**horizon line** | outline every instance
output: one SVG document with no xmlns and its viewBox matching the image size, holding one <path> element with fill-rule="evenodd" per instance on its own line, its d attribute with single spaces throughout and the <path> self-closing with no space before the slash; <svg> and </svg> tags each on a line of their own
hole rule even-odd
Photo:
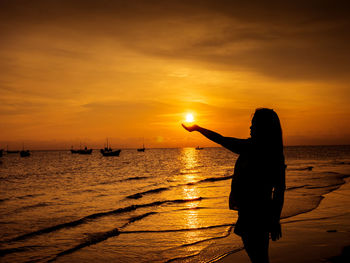
<svg viewBox="0 0 350 263">
<path fill-rule="evenodd" d="M 350 144 L 321 144 L 319 145 L 285 145 L 283 146 L 284 148 L 289 147 L 326 147 L 345 146 L 350 146 Z M 172 149 L 191 148 L 195 148 L 198 146 L 185 146 L 183 147 L 147 147 L 144 149 Z M 69 151 L 72 149 L 70 148 L 68 149 L 39 149 L 29 150 L 32 151 Z M 135 150 L 139 148 L 137 147 L 128 147 L 124 148 L 122 147 L 118 147 L 115 149 L 130 150 Z M 200 148 L 225 148 L 222 146 L 204 146 Z M 95 150 L 99 150 L 103 148 L 87 148 L 90 149 Z M 15 149 L 13 150 L 10 151 L 20 151 L 22 150 Z M 1 150 L 5 152 L 8 150 L 2 149 L 0 149 Z"/>
</svg>

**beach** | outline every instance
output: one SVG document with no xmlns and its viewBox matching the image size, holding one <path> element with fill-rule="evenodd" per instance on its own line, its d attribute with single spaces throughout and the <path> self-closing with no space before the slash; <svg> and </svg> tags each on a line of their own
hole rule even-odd
<svg viewBox="0 0 350 263">
<path fill-rule="evenodd" d="M 344 248 L 350 245 L 350 179 L 346 178 L 346 183 L 336 190 L 330 193 L 324 195 L 324 198 L 319 206 L 315 210 L 282 220 L 282 226 L 283 238 L 275 242 L 270 241 L 270 263 L 281 263 L 296 262 L 300 263 L 319 262 L 349 262 L 349 254 L 340 256 Z M 243 250 L 236 253 L 228 254 L 227 256 L 223 255 L 221 259 L 210 261 L 215 262 L 227 263 L 231 262 L 242 263 L 250 262 L 246 252 Z"/>
</svg>

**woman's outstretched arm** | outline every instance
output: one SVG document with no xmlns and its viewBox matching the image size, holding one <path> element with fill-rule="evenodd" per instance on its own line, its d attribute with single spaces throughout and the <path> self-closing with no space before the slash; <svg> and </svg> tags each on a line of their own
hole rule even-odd
<svg viewBox="0 0 350 263">
<path fill-rule="evenodd" d="M 231 151 L 237 153 L 241 153 L 242 149 L 247 143 L 247 139 L 239 139 L 231 137 L 225 137 L 213 131 L 204 128 L 197 125 L 187 126 L 183 124 L 182 125 L 186 130 L 190 132 L 197 131 L 199 132 L 210 140 L 221 145 Z"/>
</svg>

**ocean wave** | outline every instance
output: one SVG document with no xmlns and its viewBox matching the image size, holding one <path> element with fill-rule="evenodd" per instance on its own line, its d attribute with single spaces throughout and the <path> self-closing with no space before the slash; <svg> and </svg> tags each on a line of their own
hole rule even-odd
<svg viewBox="0 0 350 263">
<path fill-rule="evenodd" d="M 340 165 L 350 165 L 350 161 L 337 161 L 339 162 L 335 162 L 335 164 Z"/>
<path fill-rule="evenodd" d="M 150 177 L 144 176 L 134 176 L 136 177 L 132 177 L 124 179 L 119 180 L 120 182 L 124 181 L 139 180 L 147 179 Z"/>
<path fill-rule="evenodd" d="M 80 219 L 60 224 L 55 225 L 50 227 L 44 228 L 22 235 L 18 236 L 5 242 L 12 242 L 24 240 L 30 238 L 41 235 L 57 231 L 62 229 L 74 227 L 87 223 L 89 220 L 93 220 L 104 217 L 124 213 L 134 211 L 140 208 L 159 206 L 165 204 L 169 204 L 182 203 L 200 201 L 205 198 L 201 197 L 190 199 L 182 199 L 168 200 L 158 201 L 150 203 L 135 205 L 133 205 L 109 211 L 91 214 Z"/>
<path fill-rule="evenodd" d="M 201 227 L 191 228 L 170 229 L 160 230 L 143 230 L 125 231 L 120 231 L 120 234 L 126 234 L 145 233 L 164 233 L 181 232 L 194 231 L 212 229 L 226 227 L 234 226 L 236 224 L 222 224 L 220 225 L 214 225 Z"/>
<path fill-rule="evenodd" d="M 148 216 L 153 215 L 158 213 L 154 212 L 150 212 L 141 215 L 129 218 L 128 222 L 120 228 L 116 228 L 106 232 L 90 234 L 88 238 L 83 242 L 77 245 L 72 248 L 66 250 L 59 253 L 47 262 L 52 262 L 56 260 L 60 257 L 73 253 L 79 250 L 88 246 L 96 244 L 104 241 L 112 237 L 118 236 L 122 234 L 148 233 L 156 233 L 173 232 L 196 231 L 217 228 L 228 227 L 230 228 L 224 232 L 226 232 L 223 236 L 210 238 L 205 240 L 195 242 L 191 244 L 181 245 L 184 246 L 190 246 L 199 243 L 216 239 L 227 237 L 235 224 L 227 224 L 211 226 L 194 228 L 180 229 L 160 230 L 156 230 L 126 231 L 121 231 L 121 229 L 134 222 L 142 219 Z"/>
<path fill-rule="evenodd" d="M 4 249 L 0 249 L 0 257 L 3 257 L 9 254 L 21 252 L 29 251 L 33 249 L 41 248 L 41 246 L 25 246 L 21 247 L 13 248 Z"/>
<path fill-rule="evenodd" d="M 169 190 L 172 188 L 179 187 L 186 185 L 194 185 L 207 182 L 213 182 L 231 179 L 232 177 L 232 175 L 228 176 L 212 177 L 211 177 L 200 180 L 199 181 L 191 182 L 183 184 L 179 184 L 174 186 L 164 187 L 153 189 L 142 192 L 141 192 L 127 196 L 126 198 L 131 199 L 139 199 L 143 197 L 145 195 L 157 193 L 164 191 Z"/>
<path fill-rule="evenodd" d="M 0 199 L 0 203 L 3 202 L 5 202 L 11 200 L 11 198 L 2 198 L 4 199 Z"/>
<path fill-rule="evenodd" d="M 14 198 L 19 199 L 23 199 L 32 198 L 44 195 L 42 194 L 27 194 L 29 195 L 18 196 Z"/>
<path fill-rule="evenodd" d="M 210 242 L 211 241 L 228 237 L 230 234 L 234 225 L 233 223 L 225 232 L 224 235 L 220 236 L 218 236 L 201 240 L 191 243 L 189 243 L 181 245 L 181 247 L 187 247 L 195 245 L 206 242 Z M 201 253 L 202 252 L 198 252 L 193 254 L 185 256 L 172 258 L 166 261 L 166 263 L 174 262 L 176 261 L 183 262 L 190 259 L 200 255 Z M 238 249 L 240 250 L 235 250 L 235 252 L 237 252 L 243 250 L 243 248 Z M 217 262 L 215 261 L 214 261 L 212 262 Z"/>
<path fill-rule="evenodd" d="M 207 209 L 211 209 L 207 207 L 200 207 L 196 206 L 198 207 L 188 207 L 176 210 L 176 211 L 180 211 L 179 210 L 181 211 L 186 210 L 194 210 Z"/>
<path fill-rule="evenodd" d="M 189 170 L 187 171 L 181 171 L 177 174 L 183 175 L 192 174 L 198 174 L 201 172 L 197 170 Z"/>
<path fill-rule="evenodd" d="M 21 199 L 19 200 L 30 198 L 39 197 L 37 196 L 41 196 L 44 194 L 31 194 L 27 195 L 17 196 L 11 197 L 0 199 L 0 203 L 16 199 Z"/>
<path fill-rule="evenodd" d="M 321 217 L 310 218 L 302 219 L 297 219 L 285 221 L 282 221 L 281 224 L 286 224 L 298 222 L 315 221 L 321 220 L 325 220 L 333 218 L 341 217 L 345 215 L 348 215 L 350 212 L 345 212 L 347 213 L 344 213 L 336 215 Z M 286 219 L 285 217 L 284 219 Z"/>
<path fill-rule="evenodd" d="M 144 196 L 145 195 L 150 194 L 157 193 L 168 190 L 171 188 L 169 187 L 160 187 L 162 188 L 153 189 L 146 191 L 142 192 L 127 196 L 126 198 L 133 199 L 138 199 Z"/>
<path fill-rule="evenodd" d="M 285 190 L 288 191 L 302 188 L 310 186 L 311 185 L 306 184 L 306 185 L 297 186 L 289 187 Z"/>
<path fill-rule="evenodd" d="M 32 209 L 43 207 L 45 207 L 50 205 L 50 203 L 46 202 L 42 202 L 32 205 L 21 207 L 16 209 L 14 212 L 20 212 Z"/>
<path fill-rule="evenodd" d="M 311 170 L 315 167 L 313 166 L 306 166 L 308 167 L 294 168 L 287 168 L 287 171 L 313 171 Z"/>
<path fill-rule="evenodd" d="M 110 231 L 104 233 L 95 237 L 90 238 L 90 239 L 82 243 L 81 243 L 74 247 L 67 250 L 65 250 L 59 253 L 53 258 L 47 261 L 47 262 L 51 262 L 55 261 L 60 257 L 73 253 L 79 250 L 88 246 L 96 244 L 101 242 L 111 237 L 117 236 L 119 235 L 119 231 L 117 228 Z"/>
<path fill-rule="evenodd" d="M 241 251 L 245 249 L 244 248 L 243 246 L 238 248 L 237 248 L 225 253 L 221 254 L 218 255 L 205 262 L 206 263 L 213 263 L 217 262 L 222 259 L 230 255 Z"/>
<path fill-rule="evenodd" d="M 336 187 L 336 189 L 338 188 L 346 182 L 343 182 L 345 181 L 334 184 L 330 185 L 316 186 L 311 186 L 305 187 L 308 189 L 318 189 L 327 188 L 331 188 Z"/>
<path fill-rule="evenodd" d="M 178 261 L 183 262 L 184 260 L 188 260 L 197 256 L 201 253 L 199 252 L 186 256 L 173 258 L 166 261 L 164 262 L 167 263 Z"/>
<path fill-rule="evenodd" d="M 85 190 L 81 190 L 71 191 L 72 194 L 78 194 L 87 193 L 98 192 L 96 190 L 92 189 L 83 189 Z"/>
<path fill-rule="evenodd" d="M 228 176 L 214 177 L 207 178 L 199 181 L 196 183 L 208 182 L 212 182 L 225 180 L 232 179 L 233 176 L 231 175 Z"/>
</svg>

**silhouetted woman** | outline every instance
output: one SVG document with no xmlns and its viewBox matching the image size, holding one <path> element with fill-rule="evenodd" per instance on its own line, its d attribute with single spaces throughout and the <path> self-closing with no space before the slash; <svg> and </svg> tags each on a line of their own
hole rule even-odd
<svg viewBox="0 0 350 263">
<path fill-rule="evenodd" d="M 268 252 L 269 240 L 269 236 L 274 241 L 281 237 L 280 216 L 284 200 L 285 182 L 285 166 L 283 150 L 282 131 L 279 119 L 277 115 L 272 109 L 261 108 L 256 110 L 252 120 L 250 131 L 251 137 L 247 139 L 240 139 L 229 137 L 224 137 L 217 133 L 203 128 L 197 125 L 189 126 L 182 125 L 188 132 L 197 131 L 209 139 L 221 145 L 231 151 L 239 155 L 234 168 L 234 173 L 231 186 L 231 191 L 229 199 L 229 207 L 233 210 L 238 210 L 238 219 L 235 226 L 234 232 L 241 237 L 248 255 L 253 263 L 265 263 L 269 262 Z"/>
</svg>

